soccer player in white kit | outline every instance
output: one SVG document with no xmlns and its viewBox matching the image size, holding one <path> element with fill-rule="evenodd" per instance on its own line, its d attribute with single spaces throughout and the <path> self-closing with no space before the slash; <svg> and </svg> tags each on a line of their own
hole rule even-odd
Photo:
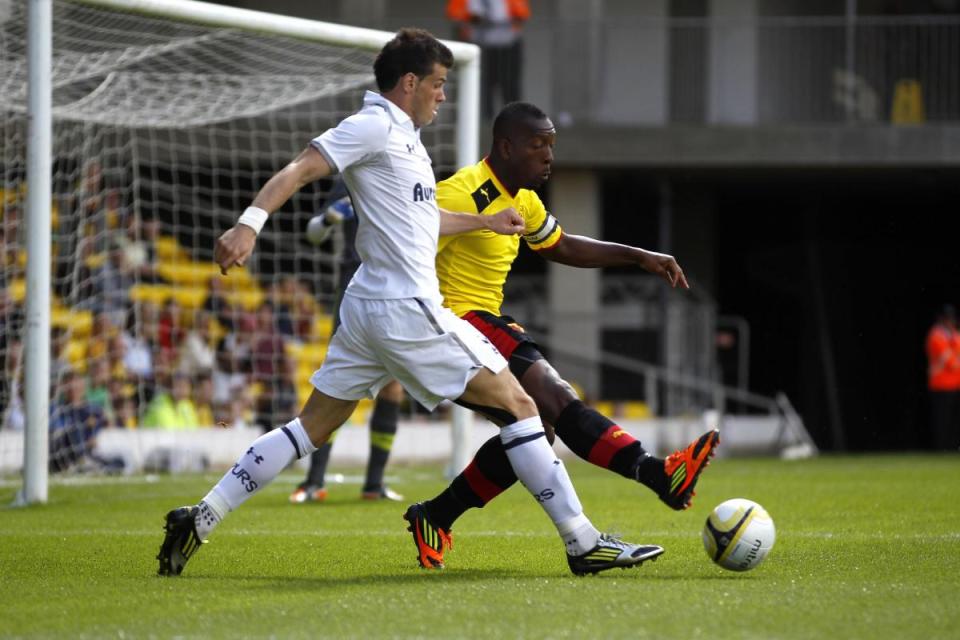
<svg viewBox="0 0 960 640">
<path fill-rule="evenodd" d="M 158 555 L 160 575 L 179 575 L 188 560 L 225 516 L 265 486 L 295 459 L 309 455 L 351 416 L 359 399 L 374 396 L 390 379 L 397 379 L 418 402 L 431 409 L 449 398 L 483 413 L 502 426 L 500 434 L 515 473 L 552 519 L 570 556 L 589 571 L 634 566 L 663 552 L 662 547 L 633 545 L 600 533 L 585 515 L 564 467 L 549 445 L 535 405 L 509 371 L 501 354 L 476 329 L 443 307 L 435 267 L 438 236 L 485 228 L 507 234 L 523 232 L 523 219 L 511 208 L 493 217 L 440 211 L 435 202 L 436 185 L 429 156 L 420 140 L 420 128 L 432 122 L 444 97 L 444 83 L 454 60 L 448 48 L 423 29 L 404 29 L 385 45 L 375 60 L 374 71 L 379 92 L 366 92 L 361 110 L 311 141 L 310 146 L 266 183 L 236 224 L 217 240 L 214 257 L 223 272 L 244 264 L 267 217 L 306 184 L 339 171 L 349 189 L 359 221 L 355 246 L 363 261 L 346 290 L 340 310 L 341 325 L 332 338 L 325 361 L 311 379 L 314 389 L 297 419 L 256 439 L 198 505 L 176 508 L 166 515 L 165 537 Z M 407 513 L 423 567 L 439 569 L 449 533 L 431 527 L 428 513 Z"/>
</svg>

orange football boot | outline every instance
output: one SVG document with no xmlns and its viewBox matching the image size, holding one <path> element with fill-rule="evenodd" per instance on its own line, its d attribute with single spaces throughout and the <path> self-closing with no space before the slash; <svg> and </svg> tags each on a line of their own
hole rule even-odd
<svg viewBox="0 0 960 640">
<path fill-rule="evenodd" d="M 417 503 L 410 506 L 403 517 L 409 524 L 407 530 L 412 533 L 414 542 L 418 550 L 418 561 L 421 567 L 428 569 L 440 569 L 444 568 L 443 559 L 444 548 L 453 549 L 452 533 L 433 525 L 430 521 L 423 503 Z"/>
<path fill-rule="evenodd" d="M 666 477 L 666 486 L 659 496 L 662 501 L 675 510 L 683 510 L 690 507 L 692 498 L 695 494 L 694 489 L 699 476 L 708 465 L 720 440 L 718 430 L 714 429 L 705 433 L 685 448 L 672 453 L 665 459 L 664 470 Z"/>
</svg>

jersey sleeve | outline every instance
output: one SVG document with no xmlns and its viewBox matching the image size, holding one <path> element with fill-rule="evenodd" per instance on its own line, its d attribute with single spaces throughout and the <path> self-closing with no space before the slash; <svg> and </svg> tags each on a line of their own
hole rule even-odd
<svg viewBox="0 0 960 640">
<path fill-rule="evenodd" d="M 367 158 L 382 152 L 386 149 L 387 138 L 389 131 L 389 121 L 376 113 L 361 113 L 350 115 L 334 128 L 328 130 L 311 141 L 311 145 L 319 151 L 337 171 L 341 172 L 353 165 L 361 163 Z"/>
<path fill-rule="evenodd" d="M 557 219 L 548 212 L 535 192 L 529 191 L 529 195 L 521 205 L 520 212 L 524 219 L 525 227 L 523 238 L 532 250 L 541 250 L 551 248 L 558 242 L 562 234 L 562 230 Z"/>
<path fill-rule="evenodd" d="M 436 195 L 438 208 L 452 212 L 476 213 L 476 204 L 463 186 L 457 179 L 457 174 L 438 183 Z M 458 234 L 439 236 L 438 243 L 438 253 L 442 252 L 450 244 L 458 238 Z"/>
</svg>

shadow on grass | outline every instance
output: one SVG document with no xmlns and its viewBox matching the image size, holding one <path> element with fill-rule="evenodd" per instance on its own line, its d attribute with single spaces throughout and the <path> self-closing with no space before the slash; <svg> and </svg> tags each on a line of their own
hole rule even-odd
<svg viewBox="0 0 960 640">
<path fill-rule="evenodd" d="M 588 576 L 579 577 L 566 573 L 534 572 L 503 568 L 474 569 L 464 568 L 439 571 L 422 570 L 403 574 L 369 574 L 349 576 L 321 576 L 246 575 L 218 574 L 214 575 L 184 576 L 176 579 L 200 583 L 211 581 L 235 583 L 237 588 L 248 588 L 252 590 L 311 591 L 332 587 L 367 586 L 417 586 L 430 583 L 424 581 L 441 581 L 446 585 L 466 584 L 499 581 L 506 579 L 527 580 L 559 580 L 568 579 L 573 582 L 584 581 L 635 579 L 639 581 L 745 581 L 762 580 L 763 576 L 739 573 L 681 574 L 658 574 L 642 570 L 610 571 Z"/>
<path fill-rule="evenodd" d="M 294 591 L 323 589 L 327 587 L 396 585 L 400 586 L 419 585 L 428 580 L 440 580 L 447 584 L 486 582 L 496 580 L 511 579 L 540 579 L 546 577 L 554 578 L 558 576 L 531 574 L 520 571 L 497 569 L 460 569 L 455 571 L 421 571 L 408 574 L 370 574 L 350 576 L 293 576 L 271 575 L 245 575 L 241 577 L 225 574 L 216 575 L 182 576 L 175 579 L 200 582 L 207 581 L 228 581 L 237 583 L 238 589 L 245 583 L 250 589 L 275 591 L 280 590 Z"/>
</svg>

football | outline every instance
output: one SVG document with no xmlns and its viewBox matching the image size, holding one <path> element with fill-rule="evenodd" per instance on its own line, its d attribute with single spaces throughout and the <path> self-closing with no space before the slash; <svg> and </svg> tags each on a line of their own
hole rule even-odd
<svg viewBox="0 0 960 640">
<path fill-rule="evenodd" d="M 715 507 L 707 519 L 702 532 L 702 540 L 707 554 L 717 564 L 724 568 L 735 571 L 746 571 L 754 568 L 761 563 L 773 547 L 775 540 L 775 527 L 772 519 L 762 506 L 750 500 L 738 498 L 728 500 Z"/>
</svg>

